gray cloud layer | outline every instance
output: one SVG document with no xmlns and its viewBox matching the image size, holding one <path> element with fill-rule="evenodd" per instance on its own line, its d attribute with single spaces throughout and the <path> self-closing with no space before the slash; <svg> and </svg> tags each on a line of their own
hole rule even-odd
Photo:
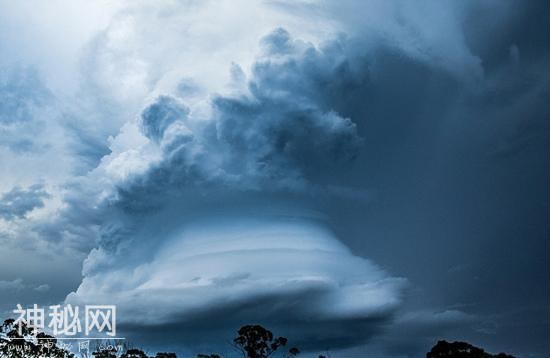
<svg viewBox="0 0 550 358">
<path fill-rule="evenodd" d="M 23 218 L 28 213 L 37 208 L 40 208 L 44 206 L 43 200 L 49 197 L 49 195 L 44 189 L 43 185 L 39 184 L 36 184 L 26 189 L 23 189 L 19 187 L 15 187 L 8 192 L 4 193 L 0 196 L 0 217 L 4 219 L 9 220 L 16 218 Z"/>
</svg>

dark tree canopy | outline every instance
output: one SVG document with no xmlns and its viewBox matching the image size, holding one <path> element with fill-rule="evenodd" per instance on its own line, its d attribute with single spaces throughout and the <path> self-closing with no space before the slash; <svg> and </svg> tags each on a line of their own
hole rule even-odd
<svg viewBox="0 0 550 358">
<path fill-rule="evenodd" d="M 279 337 L 275 338 L 272 332 L 259 325 L 247 325 L 240 328 L 238 332 L 238 336 L 233 340 L 235 346 L 242 352 L 244 357 L 251 358 L 265 358 L 270 356 L 279 348 L 286 345 L 288 340 L 284 337 Z"/>
<path fill-rule="evenodd" d="M 289 352 L 288 350 L 290 356 L 295 356 L 299 354 L 300 352 L 300 351 L 297 347 L 293 347 L 289 349 Z"/>
<path fill-rule="evenodd" d="M 515 358 L 512 356 L 504 353 L 500 353 L 496 355 L 490 354 L 486 352 L 482 349 L 465 342 L 453 342 L 451 343 L 443 340 L 438 342 L 427 354 L 427 358 Z"/>
<path fill-rule="evenodd" d="M 19 332 L 19 324 L 15 325 L 15 320 L 7 318 L 1 326 L 1 330 L 5 337 L 0 337 L 0 357 L 13 358 L 32 358 L 36 357 L 63 358 L 71 358 L 75 355 L 68 351 L 57 347 L 57 339 L 42 332 L 34 334 L 33 330 L 29 329 L 25 323 L 21 323 L 21 335 Z"/>
<path fill-rule="evenodd" d="M 136 349 L 129 349 L 123 354 L 122 354 L 120 358 L 148 358 L 147 354 L 145 354 L 142 350 Z"/>
<path fill-rule="evenodd" d="M 58 347 L 58 342 L 56 338 L 39 331 L 35 332 L 24 323 L 21 323 L 21 335 L 19 332 L 19 324 L 16 324 L 14 319 L 7 319 L 0 326 L 0 358 L 73 358 L 74 354 L 68 350 Z M 141 350 L 137 349 L 128 349 L 119 356 L 117 348 L 113 347 L 114 348 L 98 349 L 90 354 L 94 358 L 150 358 L 147 354 Z M 170 353 L 162 352 L 156 354 L 155 358 L 177 358 L 176 353 Z M 222 358 L 217 355 L 205 356 L 211 358 Z"/>
<path fill-rule="evenodd" d="M 116 354 L 114 351 L 104 350 L 103 351 L 93 352 L 92 354 L 94 358 L 116 358 Z"/>
<path fill-rule="evenodd" d="M 18 324 L 12 319 L 6 319 L 0 327 L 0 357 L 13 358 L 73 358 L 74 354 L 57 346 L 57 339 L 42 332 L 34 332 L 22 322 L 20 334 Z M 286 337 L 275 337 L 271 331 L 259 325 L 246 325 L 239 329 L 236 336 L 233 340 L 233 345 L 242 353 L 244 358 L 268 358 L 289 342 Z M 493 354 L 487 353 L 483 349 L 464 342 L 449 342 L 441 340 L 427 353 L 426 358 L 516 358 L 506 353 Z M 93 358 L 117 358 L 118 354 L 115 348 L 99 350 L 92 353 Z M 144 351 L 137 349 L 128 349 L 118 358 L 150 358 Z M 279 356 L 287 358 L 295 357 L 301 352 L 297 347 L 293 347 Z M 175 353 L 158 352 L 154 358 L 177 358 Z M 196 358 L 222 358 L 219 354 L 212 353 L 210 354 L 198 354 Z M 322 354 L 318 358 L 326 358 Z"/>
</svg>

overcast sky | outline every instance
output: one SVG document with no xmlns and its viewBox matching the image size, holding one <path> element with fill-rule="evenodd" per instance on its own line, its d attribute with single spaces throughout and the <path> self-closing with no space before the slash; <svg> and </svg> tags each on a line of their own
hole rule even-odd
<svg viewBox="0 0 550 358">
<path fill-rule="evenodd" d="M 84 1 L 0 1 L 0 311 L 7 319 L 17 304 L 117 304 L 119 333 L 149 348 L 191 353 L 208 350 L 231 354 L 226 345 L 240 325 L 258 322 L 313 353 L 328 351 L 343 357 L 422 357 L 438 339 L 465 340 L 493 352 L 503 351 L 523 357 L 550 356 L 550 284 L 550 8 L 545 1 L 415 1 L 356 0 Z"/>
</svg>

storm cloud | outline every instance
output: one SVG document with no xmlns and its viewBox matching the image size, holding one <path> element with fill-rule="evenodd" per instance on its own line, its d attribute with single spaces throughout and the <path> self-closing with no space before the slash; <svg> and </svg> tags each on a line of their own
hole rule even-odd
<svg viewBox="0 0 550 358">
<path fill-rule="evenodd" d="M 6 49 L 0 86 L 0 158 L 3 170 L 0 233 L 4 286 L 14 287 L 23 282 L 41 282 L 28 291 L 73 303 L 117 303 L 120 332 L 147 345 L 193 353 L 216 345 L 243 324 L 261 323 L 313 352 L 330 349 L 343 356 L 421 357 L 438 339 L 467 340 L 488 349 L 523 356 L 547 356 L 548 303 L 548 234 L 550 111 L 547 101 L 550 90 L 548 5 L 542 1 L 419 1 L 268 1 L 168 2 L 140 2 L 86 5 L 90 17 L 85 22 L 80 12 L 69 7 L 58 25 L 14 31 L 16 20 L 1 21 L 0 49 Z M 43 273 L 57 255 L 70 266 L 70 280 L 43 280 Z M 32 257 L 50 257 L 49 264 L 29 263 L 24 276 L 14 271 L 13 251 Z M 43 50 L 39 57 L 28 43 L 43 43 L 46 36 L 56 50 L 67 48 L 62 57 Z M 51 32 L 64 31 L 67 22 L 83 23 L 65 42 L 51 40 Z M 10 65 L 21 57 L 38 67 L 26 70 Z M 26 7 L 9 8 L 10 20 L 26 14 Z M 38 23 L 57 24 L 42 10 Z"/>
<path fill-rule="evenodd" d="M 213 344 L 206 333 L 215 330 L 229 334 L 239 322 L 256 321 L 288 331 L 305 347 L 315 348 L 321 341 L 339 347 L 366 341 L 389 321 L 400 302 L 406 280 L 392 277 L 368 260 L 354 256 L 331 232 L 326 218 L 316 212 L 313 196 L 337 178 L 328 179 L 337 168 L 344 173 L 357 156 L 362 141 L 352 120 L 327 107 L 319 81 L 346 80 L 340 75 L 347 71 L 344 57 L 331 56 L 336 52 L 332 43 L 321 49 L 305 42 L 294 40 L 286 30 L 279 28 L 262 39 L 262 51 L 241 94 L 213 95 L 208 109 L 185 104 L 186 97 L 160 96 L 145 108 L 135 124 L 149 141 L 134 156 L 136 162 L 149 160 L 149 166 L 117 182 L 107 211 L 114 212 L 117 218 L 103 232 L 99 246 L 85 260 L 83 282 L 75 293 L 68 296 L 68 302 L 115 301 L 120 307 L 120 326 L 129 329 L 139 324 L 146 330 L 159 325 L 175 325 L 192 330 L 178 339 L 191 343 Z M 128 161 L 121 161 L 116 157 L 127 157 L 127 151 L 108 157 L 109 170 L 115 170 L 112 165 L 128 166 Z M 346 325 L 361 327 L 356 335 L 345 334 Z M 157 305 L 153 315 L 137 314 Z M 138 158 L 145 150 L 149 157 Z M 213 311 L 218 319 L 212 320 Z"/>
<path fill-rule="evenodd" d="M 0 217 L 6 220 L 10 220 L 16 218 L 23 218 L 28 213 L 37 208 L 40 208 L 44 206 L 43 200 L 49 197 L 49 195 L 44 189 L 43 185 L 39 184 L 36 184 L 26 189 L 23 189 L 19 187 L 14 188 L 8 192 L 4 193 L 0 196 Z"/>
</svg>

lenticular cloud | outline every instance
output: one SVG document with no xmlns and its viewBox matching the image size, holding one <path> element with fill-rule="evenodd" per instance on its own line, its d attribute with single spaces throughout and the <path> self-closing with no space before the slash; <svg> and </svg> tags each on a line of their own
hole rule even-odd
<svg viewBox="0 0 550 358">
<path fill-rule="evenodd" d="M 217 215 L 195 218 L 182 227 L 170 232 L 142 263 L 136 265 L 131 258 L 123 263 L 123 258 L 111 269 L 94 273 L 86 277 L 77 291 L 68 297 L 68 302 L 109 302 L 118 304 L 120 327 L 136 325 L 147 327 L 172 324 L 182 327 L 202 327 L 208 331 L 222 328 L 233 329 L 241 322 L 259 322 L 288 329 L 307 323 L 297 339 L 312 334 L 316 339 L 349 338 L 349 334 L 338 337 L 334 329 L 345 324 L 358 324 L 367 327 L 356 339 L 364 340 L 378 328 L 372 321 L 387 321 L 399 302 L 403 281 L 389 276 L 367 260 L 354 255 L 345 247 L 316 219 L 301 215 L 251 212 L 246 210 L 239 214 L 224 213 L 223 218 Z"/>
</svg>

